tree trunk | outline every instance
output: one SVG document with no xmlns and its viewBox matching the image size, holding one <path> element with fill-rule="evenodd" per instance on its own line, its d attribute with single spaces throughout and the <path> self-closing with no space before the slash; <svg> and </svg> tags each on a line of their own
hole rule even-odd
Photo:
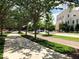
<svg viewBox="0 0 79 59">
<path fill-rule="evenodd" d="M 21 33 L 21 26 L 22 25 L 18 24 L 18 33 Z"/>
<path fill-rule="evenodd" d="M 35 36 L 35 40 L 37 37 L 37 32 L 36 31 L 37 31 L 35 27 L 35 33 L 34 32 Z"/>
<path fill-rule="evenodd" d="M 48 37 L 49 35 L 49 29 L 48 31 Z"/>
<path fill-rule="evenodd" d="M 28 31 L 28 26 L 26 26 L 26 36 Z"/>
<path fill-rule="evenodd" d="M 21 33 L 20 29 L 18 32 L 19 33 Z"/>
<path fill-rule="evenodd" d="M 36 21 L 34 21 L 34 34 L 35 40 L 37 37 L 37 30 L 36 25 Z"/>
<path fill-rule="evenodd" d="M 1 28 L 1 37 L 3 34 L 3 28 Z"/>
<path fill-rule="evenodd" d="M 2 25 L 1 23 L 1 34 L 0 34 L 2 37 L 3 33 L 3 22 L 1 20 Z"/>
<path fill-rule="evenodd" d="M 20 27 L 19 25 L 18 32 L 19 33 L 21 33 Z"/>
</svg>

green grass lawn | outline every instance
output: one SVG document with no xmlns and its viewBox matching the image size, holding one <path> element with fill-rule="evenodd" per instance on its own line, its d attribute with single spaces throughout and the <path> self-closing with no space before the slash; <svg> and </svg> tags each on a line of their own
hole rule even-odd
<svg viewBox="0 0 79 59">
<path fill-rule="evenodd" d="M 2 38 L 0 35 L 0 59 L 3 59 L 3 54 L 4 44 L 5 40 L 3 36 Z"/>
<path fill-rule="evenodd" d="M 57 35 L 53 35 L 53 37 L 58 38 L 65 39 L 66 40 L 75 41 L 79 42 L 79 38 L 72 37 L 64 36 Z"/>
<path fill-rule="evenodd" d="M 71 47 L 64 45 L 52 42 L 49 42 L 49 41 L 38 38 L 35 40 L 34 37 L 30 36 L 22 36 L 29 39 L 37 43 L 39 43 L 39 44 L 49 48 L 54 50 L 60 53 L 66 54 L 70 54 L 76 51 L 75 50 L 75 49 Z"/>
</svg>

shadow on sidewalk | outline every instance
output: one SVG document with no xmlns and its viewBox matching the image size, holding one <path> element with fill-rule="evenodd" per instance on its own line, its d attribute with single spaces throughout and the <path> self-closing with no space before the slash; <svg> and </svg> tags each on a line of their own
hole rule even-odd
<svg viewBox="0 0 79 59">
<path fill-rule="evenodd" d="M 35 54 L 35 55 L 43 55 L 41 56 L 42 57 L 42 59 L 46 59 L 47 57 L 48 59 L 54 59 L 55 58 L 55 59 L 61 58 L 61 59 L 63 58 L 64 59 L 66 58 L 66 56 L 64 57 L 61 56 L 61 57 L 59 55 L 62 55 L 61 54 L 54 51 L 38 44 L 38 43 L 36 43 L 30 40 L 28 40 L 28 38 L 27 39 L 19 36 L 11 36 L 6 38 L 5 47 L 4 49 L 6 50 L 4 52 L 7 52 L 11 54 L 17 52 L 18 54 L 21 54 L 21 58 L 18 59 L 27 59 L 27 58 L 30 59 Z M 4 59 L 10 59 L 8 57 L 4 57 Z M 44 40 L 41 40 L 41 42 Z M 32 38 L 31 36 L 30 38 Z M 7 54 L 6 54 L 7 55 Z M 23 56 L 23 57 L 22 57 Z M 24 56 L 25 56 L 25 57 Z M 49 57 L 50 56 L 50 57 Z M 58 56 L 58 57 L 57 56 Z"/>
</svg>

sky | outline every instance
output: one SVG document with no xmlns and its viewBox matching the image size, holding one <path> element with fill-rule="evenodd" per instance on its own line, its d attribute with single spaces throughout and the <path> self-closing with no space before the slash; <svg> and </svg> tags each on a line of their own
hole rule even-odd
<svg viewBox="0 0 79 59">
<path fill-rule="evenodd" d="M 61 5 L 57 6 L 53 9 L 51 9 L 52 14 L 53 14 L 54 19 L 53 22 L 55 26 L 56 23 L 56 19 L 57 15 L 58 15 L 66 9 L 68 8 L 68 5 L 66 4 L 59 4 Z"/>
</svg>

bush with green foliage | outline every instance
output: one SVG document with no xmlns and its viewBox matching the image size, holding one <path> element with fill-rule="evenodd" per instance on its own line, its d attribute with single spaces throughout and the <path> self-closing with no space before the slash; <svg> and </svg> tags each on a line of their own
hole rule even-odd
<svg viewBox="0 0 79 59">
<path fill-rule="evenodd" d="M 79 29 L 79 24 L 77 23 L 75 27 L 75 31 L 77 31 L 78 33 Z"/>
<path fill-rule="evenodd" d="M 66 22 L 59 25 L 60 28 L 59 29 L 65 32 L 73 32 L 74 30 L 74 25 L 69 25 L 69 22 Z M 74 23 L 74 22 L 73 21 L 73 23 Z"/>
</svg>

